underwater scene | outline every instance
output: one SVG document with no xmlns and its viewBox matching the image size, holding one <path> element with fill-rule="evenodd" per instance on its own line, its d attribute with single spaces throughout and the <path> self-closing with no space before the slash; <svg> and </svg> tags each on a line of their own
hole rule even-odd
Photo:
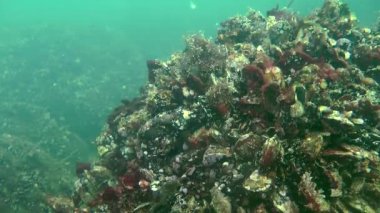
<svg viewBox="0 0 380 213">
<path fill-rule="evenodd" d="M 144 0 L 0 0 L 0 213 L 48 212 L 67 213 L 133 213 L 244 213 L 353 212 L 380 213 L 380 2 L 376 0 L 206 0 Z"/>
</svg>

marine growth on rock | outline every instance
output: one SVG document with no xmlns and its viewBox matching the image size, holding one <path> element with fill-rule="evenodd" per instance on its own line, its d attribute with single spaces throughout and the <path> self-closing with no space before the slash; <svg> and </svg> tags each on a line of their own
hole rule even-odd
<svg viewBox="0 0 380 213">
<path fill-rule="evenodd" d="M 245 16 L 232 17 L 221 24 L 215 42 L 200 35 L 189 36 L 186 40 L 186 47 L 183 52 L 174 54 L 167 61 L 149 60 L 149 80 L 140 97 L 119 106 L 109 119 L 105 129 L 96 140 L 100 158 L 91 169 L 83 171 L 76 183 L 74 202 L 78 212 L 91 208 L 95 212 L 291 212 L 380 212 L 380 126 L 379 82 L 380 78 L 380 31 L 360 28 L 347 5 L 337 0 L 326 0 L 322 7 L 306 17 L 299 17 L 285 9 L 275 9 L 265 17 L 253 9 Z"/>
</svg>

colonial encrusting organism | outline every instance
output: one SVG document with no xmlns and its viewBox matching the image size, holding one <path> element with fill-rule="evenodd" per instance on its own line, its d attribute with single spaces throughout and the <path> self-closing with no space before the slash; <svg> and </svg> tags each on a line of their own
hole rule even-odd
<svg viewBox="0 0 380 213">
<path fill-rule="evenodd" d="M 262 212 L 380 212 L 380 131 L 379 127 L 380 115 L 380 29 L 358 28 L 356 18 L 346 5 L 337 0 L 326 0 L 322 8 L 302 19 L 286 9 L 276 9 L 269 11 L 266 17 L 252 10 L 245 16 L 236 16 L 220 24 L 216 41 L 212 41 L 201 35 L 188 36 L 185 51 L 172 55 L 168 61 L 148 60 L 149 83 L 139 97 L 120 106 L 110 115 L 105 129 L 96 140 L 100 160 L 79 175 L 73 200 L 78 212 L 91 209 L 95 212 Z"/>
</svg>

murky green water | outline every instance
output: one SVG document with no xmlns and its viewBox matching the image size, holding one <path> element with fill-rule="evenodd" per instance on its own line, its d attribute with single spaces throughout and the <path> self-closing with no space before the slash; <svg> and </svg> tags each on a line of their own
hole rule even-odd
<svg viewBox="0 0 380 213">
<path fill-rule="evenodd" d="M 168 58 L 171 53 L 182 50 L 184 35 L 200 32 L 212 37 L 218 28 L 218 23 L 233 15 L 246 12 L 249 7 L 264 12 L 278 5 L 283 8 L 289 1 L 229 0 L 190 1 L 150 0 L 143 1 L 133 0 L 63 0 L 0 0 L 0 154 L 0 212 L 17 210 L 21 212 L 28 208 L 41 209 L 40 203 L 50 194 L 70 194 L 75 174 L 75 161 L 91 161 L 95 156 L 95 148 L 91 143 L 100 131 L 109 112 L 123 99 L 127 99 L 138 96 L 140 87 L 148 81 L 145 60 L 155 58 Z M 375 24 L 380 8 L 379 0 L 346 1 L 358 16 L 360 24 L 371 27 Z M 307 13 L 322 4 L 322 0 L 309 1 L 295 0 L 290 8 L 302 15 Z"/>
</svg>

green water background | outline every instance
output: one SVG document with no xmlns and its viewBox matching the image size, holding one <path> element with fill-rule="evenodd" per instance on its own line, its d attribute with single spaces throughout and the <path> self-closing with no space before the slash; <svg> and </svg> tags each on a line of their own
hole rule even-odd
<svg viewBox="0 0 380 213">
<path fill-rule="evenodd" d="M 246 13 L 248 8 L 253 8 L 264 12 L 278 5 L 282 7 L 288 4 L 289 0 L 196 0 L 192 1 L 182 0 L 147 0 L 143 1 L 133 0 L 65 0 L 1 0 L 0 5 L 0 24 L 12 27 L 19 26 L 49 24 L 64 26 L 70 26 L 115 28 L 126 32 L 131 42 L 139 46 L 147 56 L 155 57 L 160 56 L 166 56 L 182 47 L 182 38 L 184 34 L 196 32 L 200 30 L 211 36 L 215 34 L 216 26 L 219 22 L 233 15 Z M 378 15 L 380 4 L 377 0 L 345 0 L 360 19 L 361 24 L 371 25 Z M 303 15 L 320 6 L 324 0 L 295 0 L 291 7 L 295 11 Z M 190 7 L 191 1 L 198 7 L 194 11 Z"/>
<path fill-rule="evenodd" d="M 43 196 L 21 192 L 17 193 L 9 192 L 9 188 L 25 190 L 25 184 L 29 190 L 38 193 L 70 193 L 69 186 L 74 181 L 75 161 L 91 161 L 96 155 L 95 147 L 92 143 L 104 124 L 108 114 L 123 99 L 129 99 L 138 95 L 140 87 L 147 82 L 146 60 L 155 58 L 166 59 L 173 53 L 183 50 L 183 37 L 195 33 L 202 32 L 211 37 L 215 36 L 219 23 L 231 16 L 246 13 L 249 7 L 264 13 L 277 5 L 283 7 L 287 5 L 287 0 L 152 0 L 0 0 L 0 117 L 0 189 L 0 211 L 7 210 L 9 203 L 17 204 L 16 200 L 36 202 L 32 197 L 42 200 Z M 377 0 L 346 0 L 352 10 L 358 17 L 361 25 L 370 27 L 374 25 L 379 14 L 380 4 Z M 323 0 L 295 0 L 291 8 L 302 16 L 323 4 Z M 192 3 L 197 8 L 191 8 Z"/>
</svg>

